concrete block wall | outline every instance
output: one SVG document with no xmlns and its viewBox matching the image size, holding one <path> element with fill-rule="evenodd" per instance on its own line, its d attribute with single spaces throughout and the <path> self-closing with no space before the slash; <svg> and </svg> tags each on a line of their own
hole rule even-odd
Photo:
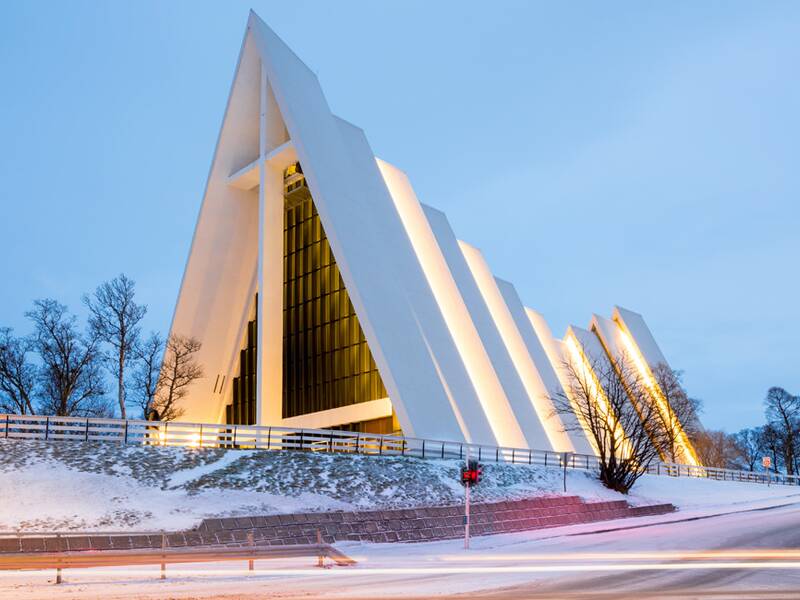
<svg viewBox="0 0 800 600">
<path fill-rule="evenodd" d="M 318 530 L 324 542 L 350 541 L 385 542 L 416 542 L 461 538 L 464 534 L 463 505 L 409 509 L 365 511 L 342 511 L 246 517 L 205 519 L 195 530 L 167 533 L 166 540 L 168 547 L 223 545 L 247 545 L 250 533 L 255 545 L 286 545 L 316 543 Z M 554 496 L 503 502 L 474 504 L 471 508 L 471 533 L 477 536 L 530 530 L 631 517 L 665 514 L 676 510 L 671 504 L 632 507 L 623 501 L 587 502 L 576 496 Z M 109 535 L 82 535 L 55 537 L 0 538 L 0 552 L 41 552 L 122 549 L 161 548 L 162 534 L 113 534 Z"/>
<path fill-rule="evenodd" d="M 198 528 L 200 535 L 216 534 L 219 543 L 227 544 L 246 539 L 247 532 L 253 533 L 256 544 L 282 544 L 315 543 L 318 529 L 324 542 L 330 543 L 338 541 L 401 542 L 428 541 L 461 538 L 464 534 L 464 506 L 449 506 L 375 511 L 308 513 L 229 519 L 205 519 Z M 471 508 L 471 534 L 486 535 L 545 528 L 638 516 L 664 514 L 675 510 L 671 504 L 639 507 L 631 507 L 625 501 L 585 502 L 576 496 L 555 496 L 514 501 L 474 504 Z"/>
</svg>

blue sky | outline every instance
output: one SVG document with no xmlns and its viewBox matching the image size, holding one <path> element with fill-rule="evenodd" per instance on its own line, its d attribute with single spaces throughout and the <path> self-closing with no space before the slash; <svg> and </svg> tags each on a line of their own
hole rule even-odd
<svg viewBox="0 0 800 600">
<path fill-rule="evenodd" d="M 28 331 L 23 315 L 35 298 L 55 297 L 79 312 L 81 294 L 122 271 L 137 280 L 140 299 L 150 306 L 145 327 L 167 331 L 249 9 L 254 8 L 318 75 L 334 112 L 364 128 L 376 154 L 409 172 L 420 199 L 446 211 L 458 236 L 482 249 L 496 275 L 514 282 L 524 301 L 544 314 L 559 336 L 571 322 L 585 327 L 593 312 L 608 315 L 615 303 L 643 313 L 671 364 L 684 370 L 689 392 L 705 401 L 704 424 L 730 430 L 760 423 L 765 389 L 778 384 L 800 394 L 800 323 L 798 319 L 800 238 L 800 116 L 800 4 L 791 2 L 556 3 L 520 2 L 306 2 L 98 1 L 90 2 L 4 2 L 0 8 L 0 245 L 0 323 Z"/>
</svg>

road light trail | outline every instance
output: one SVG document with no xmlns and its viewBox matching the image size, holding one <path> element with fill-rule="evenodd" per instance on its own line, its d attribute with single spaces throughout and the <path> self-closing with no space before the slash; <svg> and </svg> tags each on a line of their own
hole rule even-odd
<svg viewBox="0 0 800 600">
<path fill-rule="evenodd" d="M 437 575 L 478 575 L 540 573 L 589 572 L 646 571 L 715 570 L 761 570 L 772 569 L 777 570 L 800 569 L 800 561 L 705 561 L 707 562 L 671 563 L 609 563 L 587 564 L 482 566 L 471 565 L 438 567 L 404 567 L 350 568 L 342 570 L 324 570 L 316 568 L 292 569 L 263 569 L 248 578 L 273 578 L 277 576 L 332 577 L 358 578 L 379 575 L 404 576 Z M 219 575 L 224 576 L 236 575 L 236 571 L 217 569 L 190 570 L 186 569 L 172 569 L 168 572 L 173 576 Z M 145 574 L 143 570 L 103 568 L 103 574 L 112 575 Z M 8 573 L 1 573 L 0 577 L 8 576 Z"/>
<path fill-rule="evenodd" d="M 597 552 L 585 553 L 577 552 L 533 554 L 529 553 L 519 554 L 472 554 L 468 556 L 454 554 L 440 555 L 430 559 L 448 562 L 462 562 L 466 561 L 491 562 L 535 561 L 552 562 L 567 561 L 656 560 L 673 561 L 677 560 L 756 559 L 775 559 L 800 560 L 800 550 L 788 549 L 734 549 L 730 550 L 721 550 L 683 551 L 679 550 L 663 551 L 621 552 Z"/>
</svg>

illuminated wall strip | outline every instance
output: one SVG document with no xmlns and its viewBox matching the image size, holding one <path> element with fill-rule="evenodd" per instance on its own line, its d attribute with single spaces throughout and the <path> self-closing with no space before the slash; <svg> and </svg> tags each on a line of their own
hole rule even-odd
<svg viewBox="0 0 800 600">
<path fill-rule="evenodd" d="M 527 448 L 528 445 L 474 325 L 422 209 L 404 173 L 383 161 L 376 159 L 379 167 L 430 287 L 448 328 L 498 444 L 510 447 Z"/>
<path fill-rule="evenodd" d="M 604 417 L 609 428 L 614 430 L 622 445 L 622 455 L 627 456 L 631 454 L 630 445 L 622 428 L 612 410 L 609 402 L 593 370 L 589 361 L 579 343 L 576 339 L 573 332 L 569 330 L 564 340 L 572 364 L 582 379 L 588 383 L 590 399 L 593 398 L 598 407 L 600 414 Z M 596 443 L 592 435 L 588 433 L 590 441 L 596 447 Z M 582 411 L 576 410 L 576 416 L 583 421 L 580 415 Z M 591 431 L 587 423 L 583 422 L 587 432 Z M 567 390 L 571 385 L 567 383 Z M 573 398 L 573 406 L 576 403 Z"/>
<path fill-rule="evenodd" d="M 531 308 L 524 307 L 525 313 L 539 342 L 544 350 L 547 361 L 552 369 L 556 379 L 555 384 L 551 392 L 555 394 L 566 394 L 573 406 L 575 405 L 574 400 L 570 398 L 566 388 L 567 374 L 564 368 L 565 353 L 563 341 L 554 338 L 552 333 L 543 316 Z M 584 422 L 579 419 L 573 410 L 572 414 L 564 413 L 559 416 L 576 451 L 581 454 L 597 454 L 597 449 L 594 445 Z"/>
<path fill-rule="evenodd" d="M 700 466 L 696 453 L 681 424 L 670 409 L 667 400 L 634 340 L 619 322 L 615 322 L 618 328 L 622 342 L 626 352 L 631 358 L 635 366 L 646 386 L 663 420 L 673 423 L 678 433 L 676 441 L 683 455 L 683 461 L 694 466 Z"/>
<path fill-rule="evenodd" d="M 561 419 L 568 431 L 567 432 L 577 452 L 586 454 L 591 453 L 598 454 L 597 448 L 584 420 L 578 416 L 573 398 L 569 396 L 568 387 L 569 378 L 564 365 L 565 358 L 564 341 L 555 339 L 543 316 L 531 308 L 525 307 L 525 313 L 533 328 L 536 335 L 545 351 L 547 358 L 556 376 L 558 387 L 553 393 L 564 393 L 573 406 L 573 414 L 562 414 Z M 576 430 L 579 426 L 581 431 Z"/>
<path fill-rule="evenodd" d="M 554 410 L 547 388 L 542 381 L 529 353 L 526 345 L 515 323 L 512 315 L 483 257 L 477 249 L 459 240 L 459 245 L 477 285 L 516 369 L 522 381 L 529 399 L 544 429 L 552 448 L 572 448 L 572 443 L 564 432 L 561 422 Z"/>
<path fill-rule="evenodd" d="M 555 339 L 546 323 L 541 315 L 529 308 L 526 308 L 526 313 L 534 329 L 544 348 L 548 358 L 555 372 L 561 387 L 568 396 L 569 382 L 569 375 L 565 367 L 564 362 L 568 357 L 564 353 L 565 342 Z M 590 443 L 594 444 L 586 425 L 579 417 L 576 410 L 574 411 L 582 426 Z M 574 408 L 575 404 L 574 399 L 570 398 Z M 596 446 L 593 451 L 597 451 Z"/>
<path fill-rule="evenodd" d="M 591 449 L 594 454 L 599 457 L 599 448 L 588 424 L 581 413 L 578 409 L 578 405 L 571 392 L 569 384 L 569 377 L 563 365 L 559 365 L 556 371 L 566 397 L 571 404 L 574 416 L 584 432 L 585 438 Z M 561 348 L 567 348 L 567 342 L 555 340 L 555 343 L 560 345 Z M 576 358 L 572 351 L 568 351 L 571 359 L 574 365 Z M 568 360 L 566 356 L 562 353 L 562 360 Z M 559 350 L 560 353 L 564 351 Z"/>
</svg>

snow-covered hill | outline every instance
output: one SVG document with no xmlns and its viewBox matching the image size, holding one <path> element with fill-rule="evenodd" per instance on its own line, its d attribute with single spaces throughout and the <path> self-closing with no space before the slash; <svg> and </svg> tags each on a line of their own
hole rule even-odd
<svg viewBox="0 0 800 600">
<path fill-rule="evenodd" d="M 191 528 L 205 517 L 351 509 L 394 508 L 463 503 L 463 487 L 458 483 L 459 461 L 298 452 L 248 451 L 127 446 L 114 443 L 91 443 L 0 440 L 0 531 L 75 530 L 150 530 Z M 681 506 L 720 504 L 799 492 L 796 488 L 769 488 L 759 485 L 644 477 L 629 500 L 634 503 L 665 501 Z M 555 468 L 484 464 L 484 481 L 474 490 L 473 499 L 478 502 L 563 493 L 562 472 Z M 589 499 L 618 499 L 623 497 L 604 488 L 588 473 L 577 471 L 568 473 L 568 492 Z"/>
</svg>

